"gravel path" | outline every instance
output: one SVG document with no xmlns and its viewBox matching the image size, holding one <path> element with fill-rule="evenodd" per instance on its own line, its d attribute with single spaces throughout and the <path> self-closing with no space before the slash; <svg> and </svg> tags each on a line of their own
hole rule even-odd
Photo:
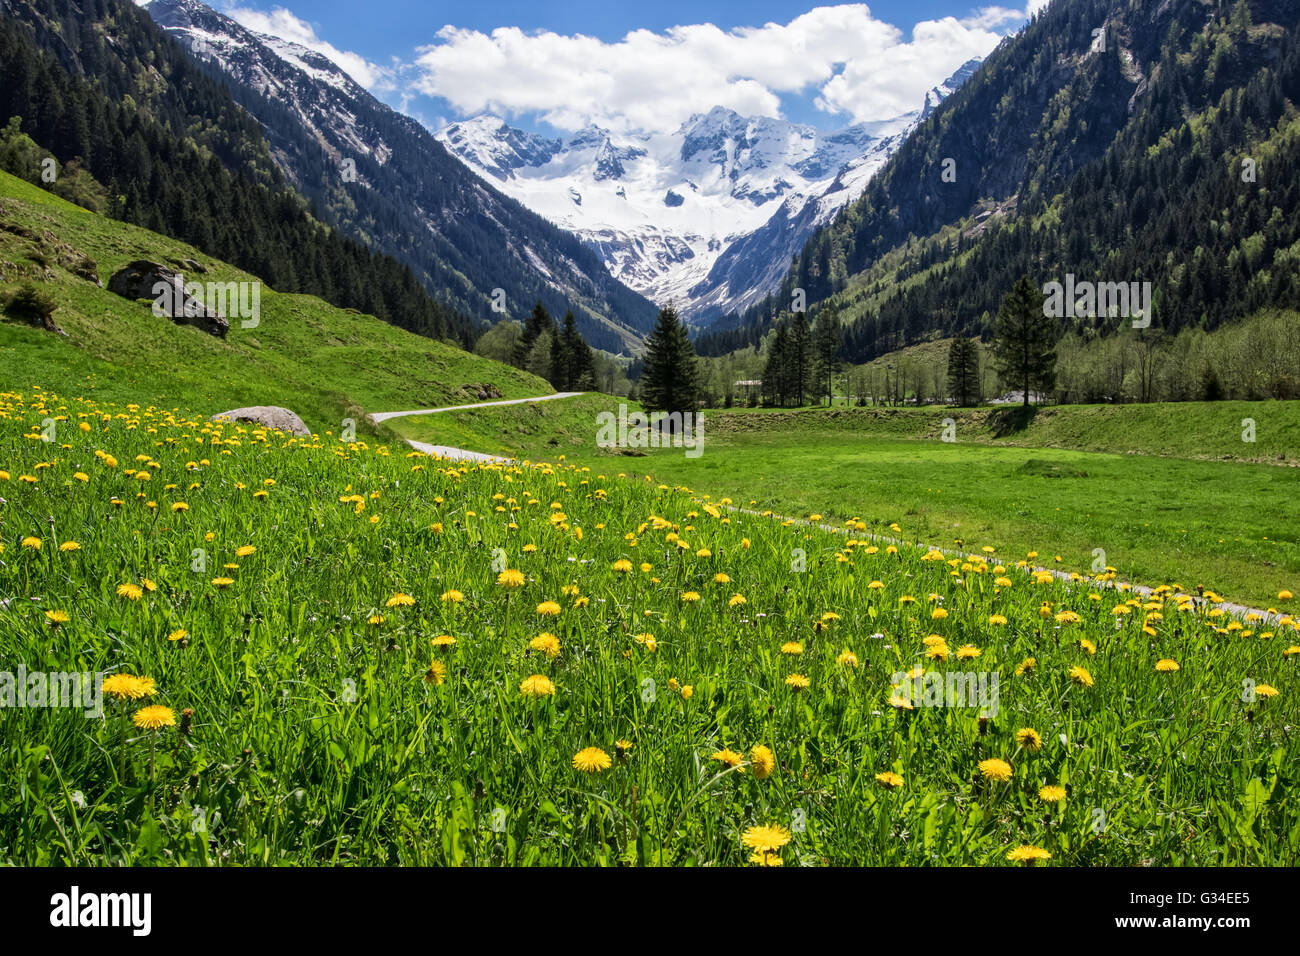
<svg viewBox="0 0 1300 956">
<path fill-rule="evenodd" d="M 584 394 L 583 392 L 558 392 L 553 394 L 529 398 L 502 400 L 419 410 L 371 413 L 368 417 L 375 424 L 392 418 L 443 413 L 453 411 L 459 411 L 489 407 L 532 403 L 574 397 Z M 503 463 L 509 463 L 513 459 L 447 446 L 438 445 L 407 439 L 407 443 L 414 449 L 430 455 L 434 455 L 450 460 Z"/>
<path fill-rule="evenodd" d="M 368 416 L 371 421 L 377 424 L 391 418 L 442 413 L 452 411 L 458 411 L 488 407 L 531 403 L 573 397 L 585 394 L 581 392 L 558 392 L 553 394 L 530 398 L 491 401 L 429 409 L 388 412 L 378 412 L 372 413 Z"/>
</svg>

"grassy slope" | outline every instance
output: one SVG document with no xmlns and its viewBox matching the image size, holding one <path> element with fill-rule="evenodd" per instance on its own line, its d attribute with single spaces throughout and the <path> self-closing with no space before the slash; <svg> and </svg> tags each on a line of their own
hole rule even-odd
<svg viewBox="0 0 1300 956">
<path fill-rule="evenodd" d="M 743 834 L 760 824 L 788 827 L 787 865 L 1006 865 L 1012 848 L 1029 843 L 1051 852 L 1050 865 L 1293 865 L 1300 849 L 1296 667 L 1290 627 L 1267 639 L 1252 626 L 1162 603 L 1114 615 L 1118 595 L 1070 588 L 977 561 L 955 570 L 905 547 L 896 555 L 847 546 L 844 537 L 746 514 L 726 515 L 643 481 L 607 480 L 566 467 L 449 466 L 335 441 L 262 440 L 240 425 L 216 430 L 157 409 L 121 419 L 91 402 L 0 394 L 0 594 L 0 658 L 37 671 L 108 671 L 148 676 L 156 683 L 148 700 L 104 701 L 108 719 L 88 721 L 77 707 L 21 707 L 5 712 L 0 748 L 0 786 L 0 865 L 741 865 L 751 858 Z M 942 705 L 900 674 L 916 665 L 938 680 L 997 679 L 997 703 L 963 695 Z M 148 705 L 172 709 L 181 725 L 147 733 L 126 722 Z M 28 437 L 59 412 L 80 422 L 53 445 Z M 603 773 L 582 773 L 574 757 L 593 747 L 608 757 Z M 515 591 L 498 584 L 499 555 L 520 573 Z M 530 645 L 543 629 L 559 644 L 553 659 Z M 1065 803 L 1043 804 L 1045 783 L 1068 789 Z M 1034 728 L 1042 748 L 1022 746 L 1020 728 Z M 543 677 L 553 695 L 524 696 Z M 912 695 L 911 709 L 889 705 L 895 693 Z M 723 773 L 721 749 L 743 762 Z M 1156 672 L 1163 658 L 1177 660 L 1178 672 Z"/>
<path fill-rule="evenodd" d="M 1165 406 L 1090 406 L 1042 409 L 1024 429 L 1011 429 L 1021 410 L 875 409 L 710 413 L 705 421 L 706 451 L 692 460 L 678 450 L 649 450 L 645 456 L 608 453 L 594 447 L 597 412 L 617 409 L 618 399 L 590 394 L 574 400 L 404 419 L 405 436 L 532 459 L 565 457 L 599 469 L 651 475 L 657 480 L 791 515 L 817 513 L 836 518 L 861 517 L 879 530 L 897 520 L 908 538 L 942 545 L 959 538 L 974 546 L 993 545 L 1005 556 L 1040 551 L 1042 561 L 1088 573 L 1098 547 L 1124 577 L 1146 583 L 1202 584 L 1240 600 L 1270 607 L 1280 589 L 1300 586 L 1300 470 L 1212 459 L 1236 456 L 1272 461 L 1300 450 L 1300 402 L 1230 403 Z M 1241 442 L 1241 419 L 1257 421 L 1257 443 Z M 938 441 L 946 417 L 955 419 L 958 443 Z"/>
<path fill-rule="evenodd" d="M 360 412 L 430 407 L 474 401 L 460 386 L 472 383 L 493 383 L 509 398 L 551 393 L 549 384 L 530 374 L 396 328 L 370 316 L 332 306 L 312 296 L 279 294 L 263 287 L 260 326 L 245 330 L 235 320 L 225 341 L 153 316 L 147 304 L 130 302 L 72 274 L 52 261 L 60 252 L 77 251 L 96 261 L 103 281 L 131 259 L 195 258 L 209 270 L 199 281 L 247 281 L 253 277 L 164 236 L 92 214 L 4 173 L 0 173 L 0 221 L 23 226 L 43 236 L 41 252 L 50 258 L 54 280 L 42 283 L 60 304 L 54 319 L 69 335 L 66 339 L 0 315 L 0 383 L 17 388 L 37 385 L 99 396 L 103 400 L 185 406 L 210 414 L 243 405 L 272 404 L 293 408 L 314 428 L 336 428 L 344 416 L 360 418 Z M 41 275 L 32 241 L 0 229 L 0 291 Z"/>
</svg>

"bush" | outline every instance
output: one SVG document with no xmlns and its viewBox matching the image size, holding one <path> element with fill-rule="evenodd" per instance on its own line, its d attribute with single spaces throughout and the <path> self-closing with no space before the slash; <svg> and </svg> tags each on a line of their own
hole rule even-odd
<svg viewBox="0 0 1300 956">
<path fill-rule="evenodd" d="M 11 316 L 39 325 L 46 326 L 52 325 L 52 318 L 57 306 L 52 296 L 28 282 L 11 294 L 4 310 Z"/>
</svg>

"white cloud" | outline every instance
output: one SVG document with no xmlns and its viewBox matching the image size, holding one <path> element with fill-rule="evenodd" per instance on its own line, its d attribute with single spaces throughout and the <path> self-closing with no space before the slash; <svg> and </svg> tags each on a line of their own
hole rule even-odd
<svg viewBox="0 0 1300 956">
<path fill-rule="evenodd" d="M 677 26 L 660 33 L 639 29 L 612 43 L 586 36 L 503 27 L 487 33 L 448 25 L 438 31 L 436 42 L 417 50 L 415 90 L 444 98 L 460 113 L 536 114 L 558 129 L 572 130 L 591 122 L 618 130 L 662 131 L 676 127 L 691 115 L 721 104 L 745 115 L 779 116 L 781 94 L 815 93 L 817 106 L 861 121 L 887 119 L 919 107 L 926 91 L 971 57 L 987 55 L 1003 36 L 996 29 L 1024 21 L 1025 11 L 985 6 L 963 20 L 950 17 L 915 24 L 908 39 L 898 27 L 874 18 L 865 3 L 817 7 L 787 23 L 723 30 L 711 24 Z"/>
<path fill-rule="evenodd" d="M 310 24 L 283 7 L 276 7 L 269 13 L 251 8 L 228 5 L 221 11 L 248 29 L 299 44 L 330 59 L 359 84 L 372 91 L 394 90 L 396 69 L 383 67 L 354 52 L 341 50 L 320 38 Z"/>
</svg>

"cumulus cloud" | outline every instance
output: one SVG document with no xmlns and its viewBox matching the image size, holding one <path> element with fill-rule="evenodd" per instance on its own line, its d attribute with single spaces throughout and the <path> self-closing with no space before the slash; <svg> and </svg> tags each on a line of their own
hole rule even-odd
<svg viewBox="0 0 1300 956">
<path fill-rule="evenodd" d="M 404 106 L 420 94 L 444 99 L 459 116 L 490 112 L 508 117 L 533 116 L 560 130 L 575 130 L 592 123 L 620 131 L 661 132 L 674 129 L 692 115 L 721 105 L 744 115 L 781 116 L 782 96 L 808 96 L 817 108 L 852 122 L 890 119 L 919 107 L 926 91 L 970 58 L 986 56 L 1007 32 L 1047 5 L 1050 0 L 1027 0 L 1025 9 L 985 5 L 964 16 L 916 22 L 909 31 L 874 17 L 866 3 L 819 6 L 787 22 L 724 30 L 710 23 L 675 26 L 661 32 L 638 29 L 611 43 L 591 36 L 501 27 L 488 32 L 447 25 L 437 32 L 433 43 L 416 48 L 414 63 L 377 64 L 356 53 L 340 49 L 318 36 L 312 25 L 280 5 L 267 12 L 226 0 L 225 13 L 249 29 L 295 42 L 324 55 L 373 93 L 398 93 Z"/>
<path fill-rule="evenodd" d="M 233 4 L 222 8 L 223 13 L 250 30 L 296 43 L 324 56 L 333 62 L 359 84 L 372 91 L 387 91 L 395 88 L 395 69 L 376 64 L 356 53 L 339 49 L 318 36 L 311 24 L 282 7 L 275 7 L 270 13 Z"/>
<path fill-rule="evenodd" d="M 658 131 L 673 128 L 692 115 L 720 105 L 746 115 L 780 116 L 780 95 L 813 93 L 818 107 L 860 121 L 888 119 L 918 107 L 926 91 L 971 57 L 987 55 L 1004 35 L 997 30 L 1024 21 L 1025 11 L 999 7 L 982 7 L 964 20 L 951 17 L 914 24 L 909 38 L 896 26 L 874 18 L 865 3 L 817 7 L 787 23 L 723 30 L 711 24 L 676 26 L 662 32 L 636 29 L 614 43 L 587 36 L 502 27 L 488 33 L 447 25 L 438 32 L 435 42 L 418 50 L 414 83 L 419 92 L 444 98 L 460 113 L 534 114 L 558 129 L 573 130 L 591 122 L 618 130 Z"/>
</svg>

